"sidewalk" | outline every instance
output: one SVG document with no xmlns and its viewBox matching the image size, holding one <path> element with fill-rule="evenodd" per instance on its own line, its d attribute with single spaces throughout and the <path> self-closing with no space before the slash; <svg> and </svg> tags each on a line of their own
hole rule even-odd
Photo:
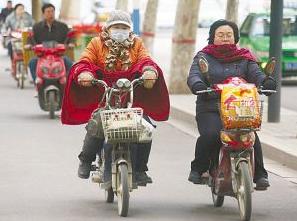
<svg viewBox="0 0 297 221">
<path fill-rule="evenodd" d="M 278 162 L 292 169 L 297 170 L 297 112 L 281 108 L 281 123 L 267 123 L 267 104 L 264 104 L 263 121 L 261 131 L 258 132 L 262 145 L 264 157 L 265 157 Z M 171 107 L 171 120 L 181 122 L 181 127 L 188 128 L 186 131 L 195 136 L 199 136 L 198 135 L 195 118 L 195 104 L 196 96 L 192 95 L 170 95 Z"/>
</svg>

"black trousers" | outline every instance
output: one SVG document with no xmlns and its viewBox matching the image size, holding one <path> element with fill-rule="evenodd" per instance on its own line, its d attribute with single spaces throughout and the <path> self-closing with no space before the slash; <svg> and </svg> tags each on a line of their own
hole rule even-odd
<svg viewBox="0 0 297 221">
<path fill-rule="evenodd" d="M 149 143 L 133 144 L 131 150 L 131 158 L 134 170 L 137 172 L 149 171 L 147 166 L 151 149 L 152 143 L 152 142 Z M 92 163 L 91 162 L 95 161 L 96 157 L 97 154 L 101 152 L 101 150 L 104 146 L 104 138 L 100 138 L 90 135 L 87 131 L 84 141 L 82 150 L 78 157 L 81 161 L 88 162 Z M 146 121 L 147 121 L 155 127 L 156 127 L 150 120 L 147 116 L 143 116 Z"/>
<path fill-rule="evenodd" d="M 220 140 L 220 130 L 222 129 L 222 125 L 219 113 L 217 112 L 205 112 L 197 114 L 196 119 L 200 135 L 197 140 L 195 150 L 195 159 L 191 163 L 191 170 L 196 171 L 202 173 L 208 170 L 210 165 L 209 159 L 211 155 L 214 151 L 218 154 L 222 144 Z M 255 170 L 254 181 L 262 177 L 268 178 L 267 172 L 264 167 L 262 150 L 260 141 L 258 136 L 255 132 L 256 138 L 254 146 L 255 166 Z"/>
<path fill-rule="evenodd" d="M 137 173 L 138 172 L 148 171 L 148 167 L 147 166 L 151 149 L 152 142 L 149 143 L 141 144 L 133 144 L 133 145 L 131 149 L 131 157 L 133 165 L 133 169 L 134 167 Z M 95 161 L 96 157 L 96 156 L 101 150 L 104 146 L 104 139 L 96 138 L 98 137 L 91 136 L 87 133 L 85 137 L 83 147 L 81 152 L 78 157 L 81 161 L 86 162 L 91 162 Z"/>
</svg>

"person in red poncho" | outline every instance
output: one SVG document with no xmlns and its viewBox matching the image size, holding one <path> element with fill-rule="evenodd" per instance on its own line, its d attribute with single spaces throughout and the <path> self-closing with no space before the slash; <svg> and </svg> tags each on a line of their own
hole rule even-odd
<svg viewBox="0 0 297 221">
<path fill-rule="evenodd" d="M 149 117 L 157 121 L 164 121 L 168 119 L 169 113 L 169 97 L 162 71 L 156 63 L 151 59 L 140 38 L 131 32 L 132 21 L 129 14 L 123 11 L 117 10 L 111 13 L 106 25 L 98 37 L 94 37 L 88 45 L 77 63 L 72 66 L 68 79 L 62 106 L 62 123 L 72 125 L 87 123 L 91 117 L 92 112 L 98 107 L 98 102 L 103 93 L 102 89 L 91 85 L 92 78 L 103 79 L 110 86 L 116 82 L 119 78 L 125 78 L 132 80 L 140 76 L 144 77 L 144 84 L 134 90 L 134 107 L 141 107 L 144 111 L 144 118 L 150 122 Z M 86 127 L 87 131 L 82 150 L 79 156 L 80 163 L 78 171 L 78 176 L 85 179 L 89 178 L 91 168 L 91 164 L 96 158 L 98 151 L 103 145 L 104 139 L 94 135 L 88 130 L 89 124 Z M 139 185 L 145 185 L 153 181 L 147 174 L 147 164 L 151 147 L 151 144 L 138 144 L 143 146 L 137 149 L 135 167 L 136 171 L 135 176 L 136 183 Z"/>
<path fill-rule="evenodd" d="M 206 81 L 200 72 L 198 62 L 201 56 L 205 57 L 209 64 L 209 83 L 213 84 L 217 84 L 222 82 L 229 77 L 234 76 L 240 77 L 244 79 L 248 82 L 263 86 L 263 89 L 273 90 L 277 89 L 275 80 L 271 78 L 267 78 L 265 74 L 260 70 L 255 58 L 249 50 L 237 46 L 239 39 L 239 33 L 237 25 L 232 22 L 224 20 L 218 20 L 211 25 L 209 32 L 209 40 L 208 45 L 196 54 L 191 67 L 187 82 L 189 87 L 194 94 L 198 91 L 207 89 Z M 219 95 L 215 94 L 201 95 L 197 96 L 196 107 L 196 119 L 200 136 L 197 140 L 195 150 L 195 157 L 191 164 L 191 171 L 188 180 L 195 184 L 202 184 L 202 174 L 208 170 L 210 164 L 209 159 L 212 152 L 219 153 L 219 149 L 221 145 L 220 136 L 220 131 L 222 128 L 218 105 L 219 101 Z M 265 190 L 269 185 L 267 172 L 264 167 L 261 144 L 256 133 L 256 138 L 254 146 L 255 156 L 255 172 L 254 181 L 258 190 Z"/>
</svg>

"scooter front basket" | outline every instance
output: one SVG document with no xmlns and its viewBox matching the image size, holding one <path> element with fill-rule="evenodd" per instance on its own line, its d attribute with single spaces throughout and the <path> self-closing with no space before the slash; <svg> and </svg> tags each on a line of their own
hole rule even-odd
<svg viewBox="0 0 297 221">
<path fill-rule="evenodd" d="M 120 109 L 104 110 L 100 112 L 103 128 L 105 138 L 107 143 L 116 143 L 120 142 L 125 143 L 131 143 L 138 142 L 143 129 L 142 125 L 142 121 L 143 111 L 141 108 L 126 108 L 124 109 Z"/>
</svg>

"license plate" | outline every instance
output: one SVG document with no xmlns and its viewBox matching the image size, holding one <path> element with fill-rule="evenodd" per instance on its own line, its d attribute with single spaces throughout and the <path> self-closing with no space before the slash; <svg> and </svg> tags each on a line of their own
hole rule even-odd
<svg viewBox="0 0 297 221">
<path fill-rule="evenodd" d="M 290 63 L 285 63 L 285 70 L 297 70 L 297 62 L 288 62 Z"/>
</svg>

